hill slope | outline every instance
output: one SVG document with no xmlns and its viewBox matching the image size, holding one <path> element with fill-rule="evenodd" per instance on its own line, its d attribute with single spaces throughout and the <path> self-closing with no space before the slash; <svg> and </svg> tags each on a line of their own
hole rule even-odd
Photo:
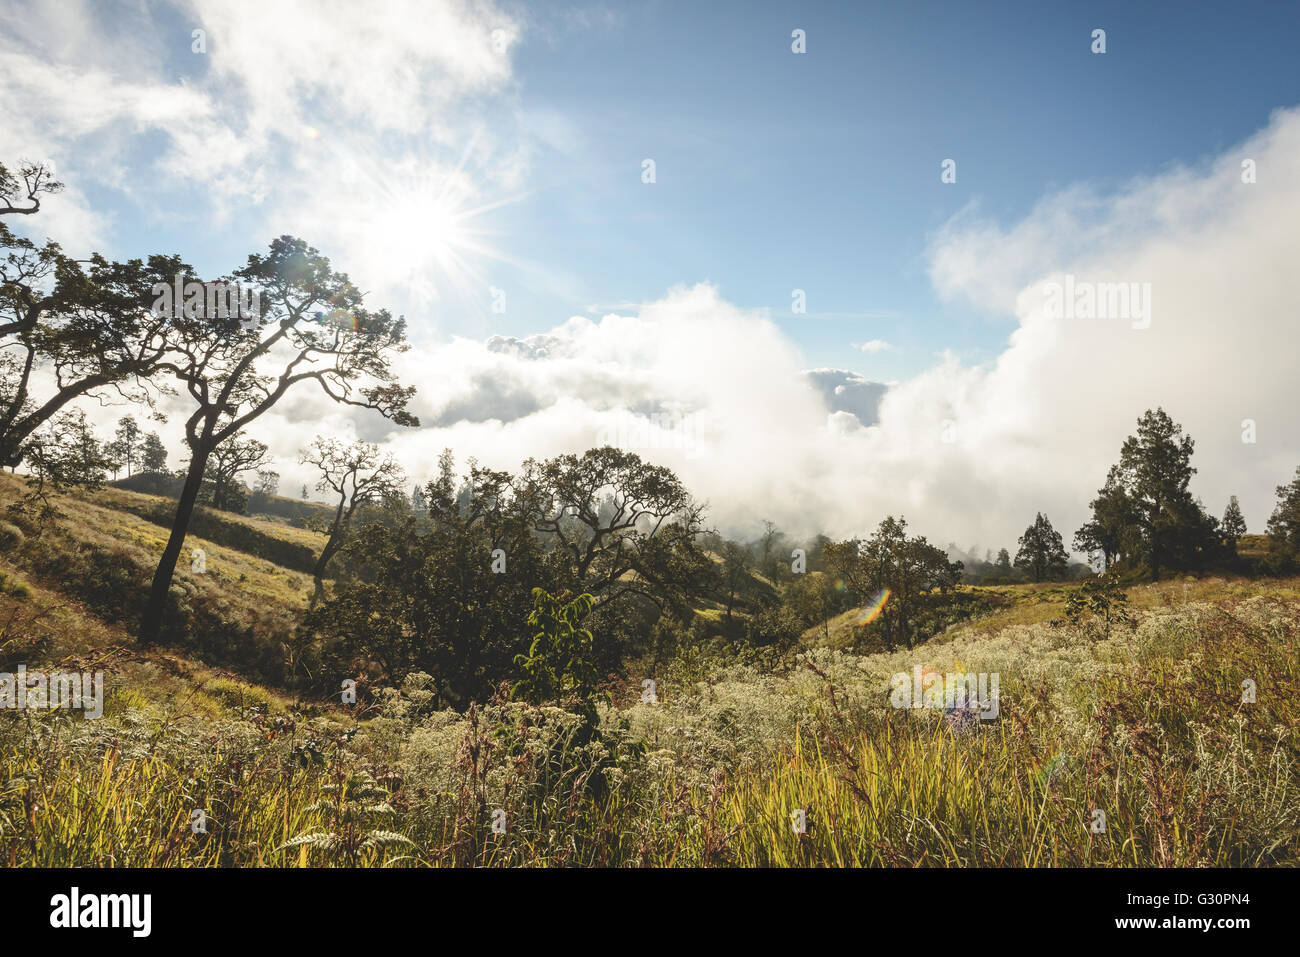
<svg viewBox="0 0 1300 957">
<path fill-rule="evenodd" d="M 67 515 L 36 537 L 0 527 L 0 668 L 103 670 L 108 690 L 102 719 L 56 711 L 0 712 L 0 861 L 27 865 L 567 864 L 932 865 L 1247 865 L 1300 863 L 1300 698 L 1300 582 L 1209 579 L 1132 587 L 1136 627 L 1101 631 L 1059 624 L 1066 586 L 998 586 L 996 608 L 911 650 L 857 656 L 826 646 L 808 648 L 794 667 L 771 673 L 724 659 L 682 658 L 655 676 L 657 699 L 639 700 L 641 675 L 629 675 L 629 694 L 603 706 L 600 740 L 582 744 L 568 712 L 497 700 L 468 714 L 431 710 L 426 675 L 356 705 L 299 702 L 192 656 L 256 651 L 290 631 L 310 591 L 306 576 L 230 547 L 196 538 L 209 552 L 207 577 L 182 572 L 182 589 L 199 631 L 182 647 L 138 649 L 129 628 L 133 594 L 145 585 L 165 530 L 137 515 L 155 504 L 121 490 L 59 500 Z M 922 673 L 998 676 L 998 715 L 892 706 L 892 675 Z M 253 521 L 249 528 L 302 543 L 301 531 Z M 494 834 L 491 812 L 500 807 L 511 825 Z M 0 476 L 0 494 L 15 495 L 16 480 Z M 834 637 L 859 613 L 831 624 Z"/>
</svg>

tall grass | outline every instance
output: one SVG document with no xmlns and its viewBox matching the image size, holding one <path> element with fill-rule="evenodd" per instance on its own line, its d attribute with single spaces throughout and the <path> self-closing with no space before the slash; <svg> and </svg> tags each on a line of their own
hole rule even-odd
<svg viewBox="0 0 1300 957">
<path fill-rule="evenodd" d="M 95 723 L 59 714 L 0 712 L 0 860 L 12 866 L 1252 866 L 1300 864 L 1300 697 L 1300 608 L 1283 598 L 1227 596 L 1218 605 L 1148 603 L 1137 628 L 1102 637 L 1050 624 L 1011 624 L 993 633 L 974 625 L 914 651 L 861 657 L 821 651 L 789 674 L 770 675 L 723 663 L 696 679 L 665 680 L 659 703 L 605 709 L 600 737 L 583 736 L 578 717 L 558 709 L 497 700 L 463 715 L 431 710 L 427 675 L 380 695 L 369 714 L 309 717 L 286 710 L 272 698 L 212 687 L 225 717 L 169 715 L 132 693 Z M 995 721 L 953 722 L 941 712 L 888 707 L 887 676 L 912 664 L 1002 673 L 1001 715 Z M 1245 678 L 1256 682 L 1256 702 L 1241 700 Z M 206 813 L 206 830 L 194 832 L 194 810 Z"/>
</svg>

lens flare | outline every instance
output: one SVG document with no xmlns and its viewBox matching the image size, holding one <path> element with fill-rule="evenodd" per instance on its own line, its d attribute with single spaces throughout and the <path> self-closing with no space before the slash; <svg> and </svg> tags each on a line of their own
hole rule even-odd
<svg viewBox="0 0 1300 957">
<path fill-rule="evenodd" d="M 1064 772 L 1068 763 L 1068 755 L 1059 750 L 1055 755 L 1043 762 L 1036 775 L 1036 779 L 1040 786 L 1047 787 L 1054 783 Z"/>
<path fill-rule="evenodd" d="M 857 626 L 866 625 L 876 620 L 882 613 L 891 593 L 890 589 L 884 588 L 864 610 L 857 620 Z"/>
<path fill-rule="evenodd" d="M 317 311 L 312 317 L 317 324 L 335 328 L 345 331 L 362 332 L 359 316 L 352 311 L 340 308 L 336 308 L 329 311 Z"/>
</svg>

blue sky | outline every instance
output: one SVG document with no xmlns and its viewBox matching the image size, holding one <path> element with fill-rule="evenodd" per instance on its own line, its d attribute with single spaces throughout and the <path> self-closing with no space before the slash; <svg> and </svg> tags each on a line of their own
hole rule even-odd
<svg viewBox="0 0 1300 957">
<path fill-rule="evenodd" d="M 527 456 L 585 449 L 656 411 L 690 419 L 635 446 L 676 469 L 736 529 L 769 517 L 803 530 L 860 531 L 887 512 L 906 512 L 934 537 L 1007 546 L 1038 507 L 1076 528 L 1124 437 L 1143 410 L 1161 403 L 1198 439 L 1198 491 L 1215 514 L 1236 493 L 1254 531 L 1300 456 L 1300 423 L 1294 415 L 1293 278 L 1300 200 L 1300 4 L 1290 3 L 513 4 L 491 0 L 416 0 L 373 6 L 318 0 L 199 0 L 120 5 L 53 0 L 0 5 L 0 102 L 19 104 L 0 131 L 0 157 L 49 159 L 69 188 L 19 229 L 119 258 L 174 251 L 215 277 L 284 232 L 311 240 L 370 293 L 370 304 L 406 314 L 416 349 L 405 363 L 425 428 L 407 433 L 301 395 L 258 423 L 294 488 L 296 451 L 311 430 L 390 443 L 413 476 L 429 471 L 443 446 L 505 469 Z M 1034 284 L 1063 275 L 1150 285 L 1156 320 L 1147 331 L 1046 321 Z M 1258 181 L 1246 186 L 1238 172 L 1244 159 L 1259 163 Z M 1242 442 L 1244 420 L 1259 421 L 1259 443 Z M 940 164 L 955 159 L 957 183 L 941 183 Z M 792 53 L 792 30 L 805 30 L 807 53 Z M 793 290 L 805 291 L 807 314 L 791 312 Z M 1106 53 L 1090 51 L 1096 28 L 1106 30 Z M 642 183 L 644 159 L 655 161 L 656 182 Z M 682 436 L 708 451 L 682 455 Z"/>
<path fill-rule="evenodd" d="M 594 32 L 590 40 L 521 47 L 518 64 L 526 106 L 563 113 L 579 126 L 587 152 L 583 157 L 549 157 L 538 177 L 555 188 L 526 209 L 532 229 L 556 228 L 547 243 L 559 264 L 583 263 L 582 277 L 594 302 L 653 298 L 674 282 L 712 280 L 733 302 L 767 307 L 816 365 L 853 366 L 890 378 L 914 372 L 943 347 L 986 359 L 1007 335 L 1007 326 L 935 298 L 925 271 L 926 236 L 969 202 L 997 220 L 1020 218 L 1051 188 L 1080 181 L 1108 185 L 1217 152 L 1263 125 L 1275 106 L 1300 102 L 1300 73 L 1295 63 L 1299 6 L 1276 4 L 1251 14 L 1222 4 L 1214 13 L 1186 14 L 1187 4 L 658 4 L 627 7 L 614 28 Z M 848 345 L 879 337 L 900 349 L 865 360 Z M 642 157 L 656 157 L 659 182 L 647 188 L 636 179 Z M 810 316 L 790 315 L 791 289 L 807 290 Z M 809 52 L 799 57 L 790 51 L 790 28 L 806 29 Z M 940 184 L 939 163 L 948 156 L 958 161 L 957 184 Z M 1090 53 L 1092 28 L 1107 29 L 1107 54 Z"/>
<path fill-rule="evenodd" d="M 1008 320 L 936 296 L 926 269 L 930 234 L 969 204 L 999 223 L 1023 217 L 1045 193 L 1078 182 L 1108 189 L 1179 163 L 1195 164 L 1264 126 L 1272 109 L 1300 101 L 1300 72 L 1295 65 L 1299 5 L 1129 4 L 645 4 L 583 8 L 543 5 L 527 12 L 514 57 L 510 95 L 481 101 L 466 128 L 502 129 L 508 138 L 535 137 L 525 181 L 487 198 L 508 203 L 473 220 L 507 262 L 469 254 L 480 278 L 508 294 L 505 314 L 489 313 L 490 292 L 480 280 L 431 302 L 394 302 L 443 334 L 526 336 L 595 307 L 654 300 L 675 284 L 710 281 L 738 305 L 766 309 L 804 350 L 810 365 L 849 368 L 886 381 L 916 373 L 945 348 L 975 362 L 994 356 L 1009 332 Z M 134 254 L 169 247 L 212 269 L 226 269 L 269 238 L 240 226 L 261 219 L 248 199 L 231 202 L 232 224 L 214 233 L 196 232 L 183 215 L 173 229 L 148 193 L 133 200 L 92 185 L 87 189 L 97 208 L 114 217 L 113 249 Z M 211 62 L 178 41 L 167 46 L 175 73 L 200 80 Z M 156 30 L 185 39 L 191 16 L 161 8 Z M 144 135 L 126 155 L 146 170 L 157 138 Z M 957 184 L 941 184 L 938 164 L 947 157 L 957 161 Z M 895 348 L 866 356 L 852 345 L 877 338 Z M 797 27 L 807 32 L 807 54 L 792 54 L 790 32 Z M 288 131 L 283 148 L 308 152 L 317 145 Z M 1107 30 L 1107 53 L 1091 53 L 1091 30 Z M 170 194 L 176 203 L 202 209 L 184 195 L 202 184 L 184 184 Z M 807 315 L 790 312 L 795 287 L 807 292 Z M 657 183 L 640 182 L 644 158 L 656 160 Z M 318 127 L 327 131 L 335 124 L 322 100 Z M 407 147 L 420 135 L 395 138 Z M 439 153 L 454 159 L 455 143 Z"/>
</svg>

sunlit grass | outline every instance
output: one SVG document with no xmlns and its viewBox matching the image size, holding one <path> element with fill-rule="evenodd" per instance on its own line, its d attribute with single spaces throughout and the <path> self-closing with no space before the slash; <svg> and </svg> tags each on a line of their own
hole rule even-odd
<svg viewBox="0 0 1300 957">
<path fill-rule="evenodd" d="M 320 702 L 306 706 L 283 693 L 170 648 L 140 649 L 125 623 L 108 622 L 76 598 L 76 583 L 35 576 L 12 551 L 0 557 L 0 625 L 6 660 L 108 673 L 105 717 L 0 711 L 0 863 L 16 866 L 1246 866 L 1300 863 L 1300 581 L 1176 578 L 1128 589 L 1138 624 L 1106 636 L 1062 622 L 1068 584 L 989 586 L 998 605 L 912 649 L 853 655 L 855 609 L 810 632 L 794 670 L 769 673 L 728 660 L 700 660 L 661 676 L 658 705 L 639 704 L 634 693 L 602 711 L 604 740 L 580 744 L 571 714 L 499 702 L 472 715 L 428 710 L 418 683 L 359 712 Z M 291 623 L 305 604 L 307 577 L 195 538 L 207 551 L 208 575 L 180 574 L 196 595 L 234 622 Z M 952 726 L 938 712 L 888 707 L 889 675 L 915 667 L 1001 674 L 1000 718 Z M 40 547 L 126 552 L 144 568 L 162 548 L 165 529 L 97 501 L 70 498 L 66 516 Z M 505 830 L 492 830 L 496 810 L 505 812 Z M 1255 702 L 1242 701 L 1245 681 L 1253 682 Z"/>
</svg>

